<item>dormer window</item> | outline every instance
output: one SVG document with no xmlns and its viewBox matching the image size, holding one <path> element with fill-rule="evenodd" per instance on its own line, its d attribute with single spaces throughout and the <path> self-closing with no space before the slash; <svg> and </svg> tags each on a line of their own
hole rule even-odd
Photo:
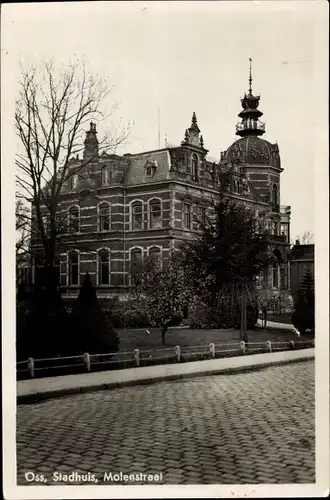
<svg viewBox="0 0 330 500">
<path fill-rule="evenodd" d="M 145 176 L 148 178 L 150 178 L 154 176 L 156 170 L 158 165 L 157 166 L 157 161 L 148 161 L 145 166 Z"/>
<path fill-rule="evenodd" d="M 192 174 L 193 180 L 198 180 L 198 158 L 196 154 L 193 154 L 192 159 Z"/>
<path fill-rule="evenodd" d="M 68 179 L 68 191 L 71 192 L 75 190 L 77 186 L 77 174 L 72 174 Z"/>
<path fill-rule="evenodd" d="M 102 186 L 106 186 L 111 184 L 112 179 L 112 175 L 111 167 L 107 166 L 104 166 L 101 171 L 101 178 Z"/>
</svg>

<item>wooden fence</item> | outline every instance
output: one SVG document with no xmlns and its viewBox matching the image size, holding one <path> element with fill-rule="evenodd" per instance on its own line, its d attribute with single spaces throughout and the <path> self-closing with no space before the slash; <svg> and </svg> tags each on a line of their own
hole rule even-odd
<svg viewBox="0 0 330 500">
<path fill-rule="evenodd" d="M 44 358 L 40 359 L 30 358 L 24 361 L 17 362 L 17 375 L 19 379 L 30 378 L 39 378 L 45 376 L 53 376 L 67 374 L 136 367 L 167 363 L 173 363 L 235 356 L 306 348 L 315 346 L 315 340 L 281 341 L 273 342 L 269 341 L 257 342 L 242 342 L 186 346 L 179 346 L 145 350 L 136 349 L 133 351 L 112 353 L 94 354 L 85 353 L 81 355 L 65 357 Z"/>
</svg>

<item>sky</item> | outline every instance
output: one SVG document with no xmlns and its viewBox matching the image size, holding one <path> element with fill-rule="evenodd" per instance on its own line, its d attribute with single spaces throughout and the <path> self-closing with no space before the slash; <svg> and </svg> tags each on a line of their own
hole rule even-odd
<svg viewBox="0 0 330 500">
<path fill-rule="evenodd" d="M 277 140 L 284 170 L 281 176 L 281 204 L 292 206 L 291 234 L 293 239 L 308 231 L 314 233 L 315 172 L 318 167 L 317 152 L 321 118 L 318 111 L 323 109 L 327 96 L 321 92 L 320 77 L 324 73 L 327 62 L 322 28 L 327 12 L 326 3 L 317 1 L 235 2 L 94 2 L 15 4 L 2 5 L 2 57 L 5 74 L 2 82 L 4 109 L 8 114 L 6 122 L 7 154 L 15 153 L 15 136 L 13 126 L 14 101 L 18 94 L 19 63 L 35 63 L 52 58 L 57 63 L 65 65 L 70 59 L 84 58 L 91 73 L 109 78 L 114 87 L 106 104 L 110 107 L 113 101 L 119 101 L 119 107 L 111 119 L 114 126 L 119 122 L 132 124 L 130 139 L 117 151 L 121 153 L 157 149 L 160 128 L 160 147 L 165 146 L 165 134 L 169 144 L 178 144 L 183 140 L 185 129 L 190 126 L 192 113 L 196 112 L 199 126 L 210 156 L 218 160 L 222 151 L 227 149 L 237 138 L 235 128 L 240 110 L 240 98 L 248 91 L 249 57 L 253 62 L 253 92 L 261 96 L 259 108 L 264 114 L 262 120 L 266 122 L 266 134 L 262 137 L 273 143 Z"/>
</svg>

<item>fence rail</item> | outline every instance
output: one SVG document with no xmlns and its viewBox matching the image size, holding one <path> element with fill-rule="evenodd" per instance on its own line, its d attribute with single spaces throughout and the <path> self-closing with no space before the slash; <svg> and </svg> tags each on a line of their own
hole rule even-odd
<svg viewBox="0 0 330 500">
<path fill-rule="evenodd" d="M 90 372 L 94 369 L 105 367 L 111 368 L 112 366 L 118 368 L 118 364 L 127 365 L 131 367 L 137 367 L 141 365 L 151 364 L 158 361 L 178 362 L 196 359 L 213 359 L 218 357 L 224 357 L 223 354 L 236 353 L 236 355 L 254 354 L 256 351 L 268 352 L 284 350 L 299 349 L 306 347 L 314 347 L 315 343 L 314 338 L 310 340 L 249 342 L 245 343 L 244 341 L 233 343 L 233 342 L 217 344 L 212 343 L 203 345 L 187 346 L 179 346 L 156 349 L 144 350 L 136 349 L 133 351 L 93 354 L 85 353 L 81 355 L 61 357 L 29 359 L 17 362 L 17 374 L 23 375 L 27 373 L 33 379 L 38 371 L 38 377 L 41 372 L 52 371 L 56 372 L 62 369 L 84 368 L 84 371 Z M 53 362 L 52 364 L 48 365 L 49 362 Z M 62 364 L 65 360 L 66 364 Z"/>
</svg>

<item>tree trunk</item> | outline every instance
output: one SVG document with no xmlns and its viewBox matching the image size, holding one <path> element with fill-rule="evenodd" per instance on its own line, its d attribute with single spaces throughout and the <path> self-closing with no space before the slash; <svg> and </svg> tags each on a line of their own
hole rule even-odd
<svg viewBox="0 0 330 500">
<path fill-rule="evenodd" d="M 168 326 L 167 325 L 163 325 L 161 328 L 161 334 L 162 346 L 163 346 L 167 345 L 165 343 L 165 339 L 166 333 L 168 329 Z"/>
</svg>

